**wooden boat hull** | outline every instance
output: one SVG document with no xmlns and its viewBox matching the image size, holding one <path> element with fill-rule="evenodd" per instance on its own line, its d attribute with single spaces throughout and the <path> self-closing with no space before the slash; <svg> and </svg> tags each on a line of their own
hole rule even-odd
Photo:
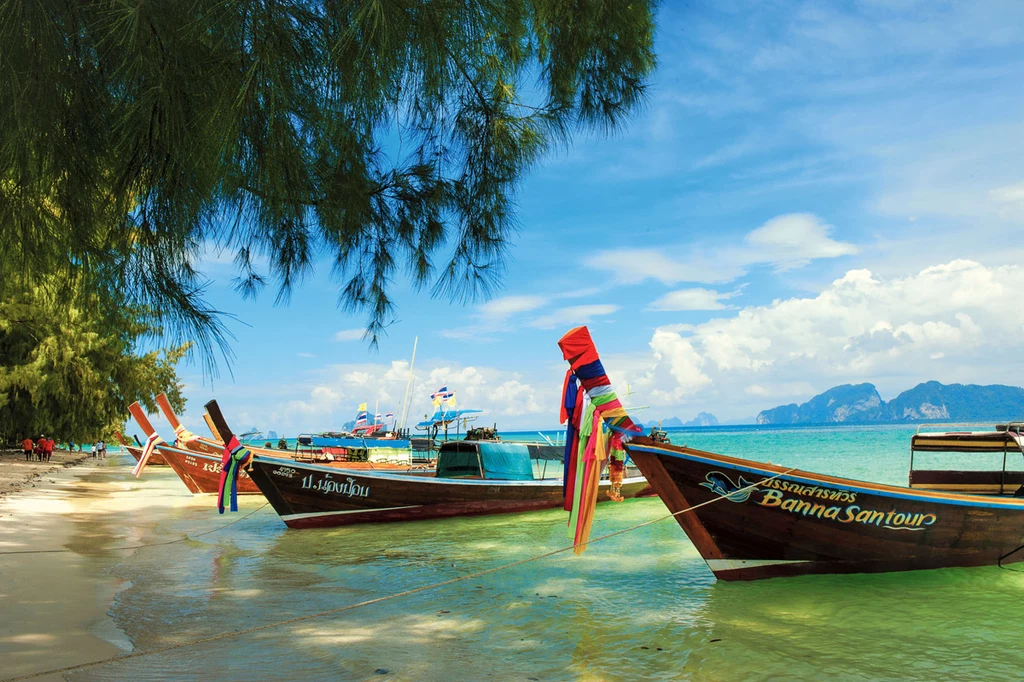
<svg viewBox="0 0 1024 682">
<path fill-rule="evenodd" d="M 250 475 L 289 528 L 327 527 L 372 522 L 391 522 L 522 512 L 559 507 L 563 505 L 562 481 L 505 481 L 474 479 L 438 479 L 431 474 L 341 470 L 319 465 L 302 463 L 290 460 L 257 456 L 254 460 Z M 643 478 L 633 478 L 624 480 L 621 492 L 625 498 L 654 494 Z M 601 499 L 606 500 L 607 481 L 602 483 Z"/>
<path fill-rule="evenodd" d="M 818 573 L 885 572 L 960 566 L 992 565 L 1024 560 L 1024 549 L 1014 553 L 1024 542 L 1024 500 L 914 490 L 799 471 L 788 472 L 782 467 L 659 443 L 639 437 L 625 447 L 672 513 L 724 496 L 713 503 L 675 517 L 718 579 L 744 580 Z M 751 491 L 735 493 L 749 484 L 757 486 Z"/>
<path fill-rule="evenodd" d="M 218 493 L 221 469 L 222 453 L 215 445 L 201 441 L 191 441 L 188 449 L 161 445 L 157 445 L 157 451 L 181 479 L 193 494 Z M 332 469 L 351 470 L 371 470 L 382 469 L 391 471 L 408 472 L 410 467 L 378 463 L 362 462 L 333 462 L 322 465 Z M 261 494 L 260 490 L 244 470 L 239 473 L 238 494 Z"/>
<path fill-rule="evenodd" d="M 158 444 L 157 449 L 171 468 L 179 477 L 193 494 L 218 493 L 222 468 L 221 457 L 194 450 L 185 450 Z M 238 494 L 260 494 L 260 490 L 243 469 L 239 474 L 237 489 Z"/>
<path fill-rule="evenodd" d="M 154 451 L 151 455 L 147 463 L 147 466 L 165 466 L 168 464 L 161 453 L 158 451 Z M 134 446 L 122 446 L 138 462 L 141 458 L 143 448 Z"/>
</svg>

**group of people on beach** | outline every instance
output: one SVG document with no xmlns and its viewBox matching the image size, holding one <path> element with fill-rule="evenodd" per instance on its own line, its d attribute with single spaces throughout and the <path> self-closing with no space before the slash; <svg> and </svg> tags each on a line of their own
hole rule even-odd
<svg viewBox="0 0 1024 682">
<path fill-rule="evenodd" d="M 22 446 L 26 461 L 32 461 L 33 457 L 38 461 L 42 461 L 49 462 L 56 444 L 54 440 L 48 438 L 42 434 L 36 442 L 31 437 L 26 437 L 22 442 Z"/>
<path fill-rule="evenodd" d="M 31 437 L 27 437 L 21 442 L 26 461 L 32 461 L 49 462 L 57 443 L 52 439 L 40 434 L 39 439 L 34 441 Z M 107 447 L 105 441 L 101 440 L 91 446 L 91 456 L 105 458 L 107 454 Z M 68 448 L 71 452 L 75 451 L 75 443 L 70 443 Z M 82 445 L 78 444 L 78 451 L 82 452 Z"/>
</svg>

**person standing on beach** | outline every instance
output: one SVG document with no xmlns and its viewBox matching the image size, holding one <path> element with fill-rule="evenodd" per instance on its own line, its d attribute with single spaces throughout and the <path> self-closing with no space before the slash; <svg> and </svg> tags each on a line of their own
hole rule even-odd
<svg viewBox="0 0 1024 682">
<path fill-rule="evenodd" d="M 51 439 L 44 437 L 43 450 L 43 456 L 45 462 L 49 463 L 52 455 L 53 450 L 55 446 L 55 442 Z"/>
<path fill-rule="evenodd" d="M 106 444 L 104 440 L 100 440 L 98 444 L 98 455 L 103 458 L 106 458 Z"/>
<path fill-rule="evenodd" d="M 34 446 L 34 442 L 30 437 L 26 437 L 22 442 L 23 451 L 25 456 L 26 461 L 31 461 L 33 453 Z"/>
<path fill-rule="evenodd" d="M 91 448 L 91 457 L 95 458 L 97 455 L 97 444 L 94 443 Z"/>
</svg>

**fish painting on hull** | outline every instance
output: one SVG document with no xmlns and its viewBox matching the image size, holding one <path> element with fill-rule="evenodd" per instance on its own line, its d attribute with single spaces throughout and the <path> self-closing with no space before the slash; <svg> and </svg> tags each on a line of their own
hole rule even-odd
<svg viewBox="0 0 1024 682">
<path fill-rule="evenodd" d="M 760 491 L 753 482 L 747 481 L 742 475 L 738 477 L 739 484 L 734 483 L 726 474 L 714 470 L 705 476 L 706 481 L 698 484 L 735 503 L 742 503 L 747 501 L 753 493 Z"/>
</svg>

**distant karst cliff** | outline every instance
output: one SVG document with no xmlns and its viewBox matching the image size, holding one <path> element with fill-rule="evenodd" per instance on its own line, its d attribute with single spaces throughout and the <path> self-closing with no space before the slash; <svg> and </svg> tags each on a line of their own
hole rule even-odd
<svg viewBox="0 0 1024 682">
<path fill-rule="evenodd" d="M 790 404 L 763 411 L 757 416 L 757 424 L 792 424 L 925 421 L 934 420 L 959 421 L 982 421 L 1024 417 L 1024 388 L 1000 385 L 983 386 L 955 384 L 945 385 L 935 381 L 929 381 L 903 392 L 887 403 L 882 400 L 875 387 L 869 383 L 836 386 L 800 405 Z"/>
<path fill-rule="evenodd" d="M 719 421 L 713 414 L 705 412 L 701 412 L 693 419 L 684 423 L 679 417 L 672 417 L 661 420 L 654 420 L 647 422 L 646 427 L 651 428 L 660 426 L 661 428 L 684 427 L 694 427 L 715 426 L 719 426 Z"/>
</svg>

